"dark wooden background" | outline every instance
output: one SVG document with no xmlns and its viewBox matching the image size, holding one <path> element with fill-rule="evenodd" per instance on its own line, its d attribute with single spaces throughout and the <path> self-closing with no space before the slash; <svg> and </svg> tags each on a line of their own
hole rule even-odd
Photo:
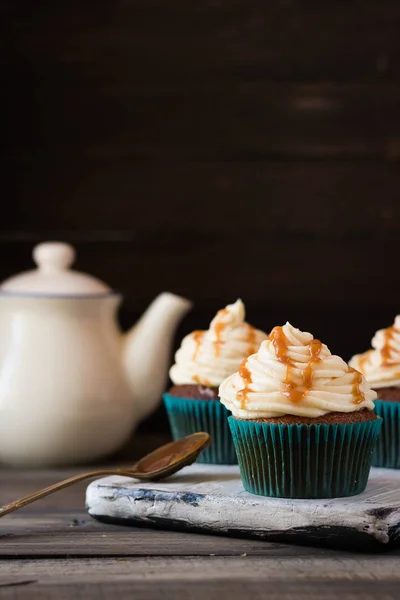
<svg viewBox="0 0 400 600">
<path fill-rule="evenodd" d="M 196 308 L 179 329 L 179 336 L 194 328 L 205 327 L 216 309 L 240 296 L 246 303 L 249 320 L 265 330 L 288 319 L 298 327 L 310 330 L 346 358 L 367 347 L 375 328 L 391 323 L 400 306 L 400 5 L 398 0 L 331 1 L 297 0 L 92 0 L 1 0 L 1 107 L 2 181 L 0 231 L 0 278 L 29 267 L 32 244 L 47 238 L 73 241 L 79 252 L 78 268 L 94 273 L 127 294 L 120 321 L 126 327 L 160 290 L 170 290 L 194 299 Z"/>
</svg>

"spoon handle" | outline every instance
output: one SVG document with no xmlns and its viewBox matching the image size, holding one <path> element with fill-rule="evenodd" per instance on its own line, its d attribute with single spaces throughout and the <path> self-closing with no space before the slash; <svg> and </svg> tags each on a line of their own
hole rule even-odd
<svg viewBox="0 0 400 600">
<path fill-rule="evenodd" d="M 92 471 L 80 474 L 58 482 L 19 499 L 11 502 L 1 508 L 0 509 L 0 517 L 2 517 L 40 499 L 51 494 L 83 480 L 108 475 L 119 475 L 132 476 L 132 474 L 122 469 L 114 469 L 110 468 L 110 469 Z"/>
</svg>

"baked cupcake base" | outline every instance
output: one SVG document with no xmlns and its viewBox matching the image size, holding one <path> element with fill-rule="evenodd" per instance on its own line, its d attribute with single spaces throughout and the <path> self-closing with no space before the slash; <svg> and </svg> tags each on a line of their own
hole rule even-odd
<svg viewBox="0 0 400 600">
<path fill-rule="evenodd" d="M 381 420 L 371 411 L 366 410 L 356 413 L 333 413 L 326 415 L 323 422 L 312 419 L 305 419 L 287 416 L 280 419 L 240 420 L 231 416 L 228 420 L 236 449 L 243 484 L 246 490 L 254 494 L 273 497 L 290 498 L 328 498 L 352 496 L 360 493 L 365 489 L 371 465 L 371 459 L 381 425 Z"/>
<path fill-rule="evenodd" d="M 173 438 L 177 439 L 199 431 L 204 431 L 210 434 L 212 439 L 209 448 L 201 453 L 197 462 L 211 464 L 237 464 L 237 458 L 228 422 L 228 418 L 231 413 L 219 402 L 217 388 L 209 388 L 199 385 L 185 385 L 180 386 L 174 386 L 163 396 Z"/>
<path fill-rule="evenodd" d="M 374 390 L 377 392 L 379 400 L 391 402 L 399 402 L 400 404 L 400 388 L 396 387 L 384 387 L 386 388 L 381 388 Z"/>
<path fill-rule="evenodd" d="M 313 418 L 311 417 L 302 417 L 291 415 L 283 415 L 285 416 L 266 419 L 255 419 L 251 421 L 253 422 L 275 424 L 284 424 L 288 425 L 293 424 L 300 425 L 304 424 L 308 425 L 325 424 L 333 423 L 337 424 L 354 423 L 358 423 L 364 421 L 369 421 L 376 420 L 376 415 L 373 411 L 367 410 L 362 410 L 360 411 L 355 411 L 346 413 L 340 412 L 332 412 L 322 416 Z"/>
<path fill-rule="evenodd" d="M 169 395 L 174 397 L 191 399 L 212 400 L 219 400 L 218 391 L 218 387 L 210 387 L 199 384 L 188 384 L 186 385 L 175 385 L 170 388 L 168 392 Z"/>
</svg>

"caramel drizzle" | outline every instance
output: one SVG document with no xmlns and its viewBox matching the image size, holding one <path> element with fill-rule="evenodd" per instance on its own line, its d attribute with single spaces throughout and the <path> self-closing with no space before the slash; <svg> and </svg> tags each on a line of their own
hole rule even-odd
<svg viewBox="0 0 400 600">
<path fill-rule="evenodd" d="M 288 350 L 287 339 L 281 326 L 275 326 L 269 335 L 268 338 L 272 343 L 275 349 L 275 353 L 278 360 L 283 363 L 288 364 L 291 362 L 288 356 Z"/>
<path fill-rule="evenodd" d="M 210 382 L 206 379 L 200 379 L 200 377 L 196 375 L 192 375 L 192 380 L 200 385 L 203 385 L 208 387 L 212 387 L 211 382 Z"/>
<path fill-rule="evenodd" d="M 201 343 L 205 334 L 205 331 L 199 330 L 193 332 L 193 338 L 196 345 L 196 347 L 193 355 L 192 360 L 195 361 L 198 355 L 201 345 Z"/>
<path fill-rule="evenodd" d="M 391 362 L 391 357 L 392 349 L 390 344 L 393 339 L 395 333 L 400 333 L 394 326 L 384 329 L 384 344 L 380 352 L 382 360 L 382 366 L 388 366 Z"/>
<path fill-rule="evenodd" d="M 241 364 L 238 373 L 240 377 L 244 380 L 244 387 L 238 391 L 237 395 L 241 402 L 241 408 L 244 409 L 247 403 L 249 387 L 252 382 L 251 374 L 247 367 L 247 357 Z M 248 324 L 248 333 L 246 341 L 249 344 L 248 353 L 250 355 L 257 351 L 256 344 L 256 329 Z"/>
<path fill-rule="evenodd" d="M 247 396 L 249 389 L 250 384 L 252 383 L 251 374 L 247 367 L 247 358 L 241 364 L 238 373 L 240 377 L 244 380 L 244 387 L 237 392 L 237 396 L 241 401 L 241 408 L 244 409 L 246 405 L 247 401 Z"/>
<path fill-rule="evenodd" d="M 288 341 L 281 326 L 277 326 L 270 333 L 269 338 L 275 349 L 275 353 L 278 360 L 286 365 L 286 373 L 283 382 L 285 389 L 282 393 L 288 397 L 292 403 L 297 403 L 301 402 L 310 390 L 312 386 L 314 370 L 315 365 L 321 362 L 320 354 L 322 350 L 322 343 L 317 339 L 313 339 L 308 346 L 310 354 L 309 362 L 303 372 L 303 384 L 300 388 L 291 377 L 294 364 L 290 359 L 288 355 Z"/>
<path fill-rule="evenodd" d="M 226 322 L 220 321 L 222 322 L 217 322 L 214 328 L 216 337 L 217 339 L 213 342 L 215 351 L 215 357 L 218 357 L 220 353 L 220 345 L 223 343 L 221 339 L 223 331 L 228 327 Z M 218 311 L 217 317 L 223 318 L 229 311 L 225 308 Z"/>
<path fill-rule="evenodd" d="M 250 355 L 255 353 L 257 349 L 256 342 L 257 335 L 256 333 L 256 329 L 250 325 L 248 325 L 248 332 L 246 342 L 248 345 L 248 354 Z"/>
<path fill-rule="evenodd" d="M 361 403 L 365 400 L 365 396 L 363 392 L 361 391 L 360 387 L 363 381 L 363 377 L 361 373 L 350 366 L 348 371 L 355 374 L 352 390 L 352 393 L 354 397 L 353 403 L 357 405 Z"/>
<path fill-rule="evenodd" d="M 306 368 L 303 373 L 303 379 L 305 388 L 309 390 L 312 386 L 314 366 L 323 360 L 319 356 L 322 350 L 322 343 L 317 339 L 313 339 L 309 345 L 310 359 Z"/>
<path fill-rule="evenodd" d="M 274 347 L 276 356 L 279 361 L 286 365 L 286 373 L 283 382 L 285 388 L 282 393 L 289 398 L 291 402 L 295 404 L 301 402 L 312 387 L 315 365 L 323 361 L 320 356 L 323 346 L 320 340 L 314 338 L 308 345 L 310 356 L 309 360 L 302 374 L 302 385 L 298 385 L 291 376 L 292 371 L 295 366 L 288 355 L 288 341 L 281 326 L 277 326 L 271 332 L 268 338 L 272 343 Z M 252 382 L 250 373 L 246 366 L 247 358 L 242 364 L 239 370 L 239 374 L 244 381 L 244 388 L 237 393 L 242 402 L 241 407 L 245 408 L 249 386 Z M 352 391 L 354 398 L 354 404 L 361 404 L 366 398 L 360 388 L 363 381 L 362 374 L 350 367 L 348 371 L 355 374 Z"/>
<path fill-rule="evenodd" d="M 370 356 L 373 351 L 372 349 L 371 349 L 367 351 L 360 357 L 359 362 L 359 371 L 363 373 L 364 373 L 364 368 L 369 359 Z"/>
</svg>

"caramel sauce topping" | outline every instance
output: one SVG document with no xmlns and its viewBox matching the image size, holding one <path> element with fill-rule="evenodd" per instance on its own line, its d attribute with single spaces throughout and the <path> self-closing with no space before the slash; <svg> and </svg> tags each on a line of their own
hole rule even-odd
<svg viewBox="0 0 400 600">
<path fill-rule="evenodd" d="M 203 385 L 208 387 L 212 387 L 211 383 L 207 380 L 203 378 L 203 380 L 201 380 L 199 376 L 195 375 L 192 378 L 192 380 L 200 385 Z"/>
<path fill-rule="evenodd" d="M 277 326 L 271 332 L 268 338 L 272 343 L 274 347 L 276 356 L 279 361 L 286 365 L 286 373 L 283 382 L 285 389 L 281 392 L 289 398 L 291 402 L 295 404 L 301 402 L 312 387 L 314 370 L 315 365 L 322 361 L 320 356 L 323 346 L 320 340 L 314 338 L 308 345 L 310 358 L 303 372 L 302 381 L 299 385 L 292 376 L 292 371 L 295 366 L 288 355 L 288 341 L 281 326 Z M 246 403 L 248 389 L 251 382 L 251 374 L 246 366 L 246 361 L 244 361 L 239 370 L 239 374 L 245 382 L 244 388 L 238 392 L 238 396 L 242 401 L 242 408 L 244 408 Z M 354 373 L 354 381 L 352 391 L 354 398 L 354 404 L 359 404 L 363 402 L 365 397 L 360 388 L 363 380 L 362 374 L 349 366 L 349 372 Z"/>
<path fill-rule="evenodd" d="M 360 388 L 363 379 L 362 374 L 358 371 L 350 367 L 349 368 L 349 372 L 353 373 L 354 375 L 354 379 L 352 392 L 354 397 L 353 403 L 357 405 L 358 404 L 362 403 L 365 399 L 365 397 L 363 393 Z"/>
<path fill-rule="evenodd" d="M 298 403 L 304 399 L 306 390 L 302 389 L 299 389 L 295 382 L 291 381 L 292 369 L 293 365 L 288 355 L 288 341 L 281 326 L 277 326 L 270 333 L 269 337 L 275 349 L 275 353 L 278 360 L 286 365 L 286 373 L 284 381 L 285 389 L 282 393 L 289 398 L 291 402 Z M 310 376 L 312 380 L 312 371 L 310 371 Z"/>
<path fill-rule="evenodd" d="M 392 340 L 395 333 L 400 333 L 394 326 L 384 329 L 384 344 L 380 352 L 382 359 L 382 366 L 386 366 L 391 364 L 391 357 L 392 349 L 390 344 Z"/>
<path fill-rule="evenodd" d="M 257 349 L 256 344 L 256 329 L 250 325 L 248 325 L 248 332 L 246 341 L 249 345 L 248 350 L 248 354 L 250 355 L 255 353 Z"/>
<path fill-rule="evenodd" d="M 268 338 L 272 343 L 275 349 L 276 356 L 279 361 L 286 364 L 290 362 L 288 355 L 287 356 L 288 350 L 287 339 L 285 335 L 281 326 L 275 326 L 269 335 Z"/>
<path fill-rule="evenodd" d="M 312 387 L 314 370 L 315 365 L 322 361 L 320 356 L 323 346 L 320 340 L 314 338 L 308 345 L 310 358 L 302 374 L 302 381 L 299 385 L 294 379 L 292 371 L 295 366 L 288 355 L 288 341 L 281 326 L 277 326 L 271 332 L 268 338 L 272 343 L 274 347 L 276 356 L 279 361 L 286 365 L 286 373 L 283 382 L 285 389 L 281 392 L 289 398 L 291 402 L 295 404 L 301 402 Z M 248 390 L 251 382 L 251 374 L 247 368 L 247 358 L 242 364 L 239 370 L 239 374 L 245 383 L 244 388 L 237 393 L 242 402 L 241 407 L 244 408 L 246 404 Z M 354 398 L 354 404 L 361 404 L 366 398 L 360 388 L 363 380 L 362 374 L 349 366 L 349 372 L 354 373 L 354 379 L 352 391 Z"/>
<path fill-rule="evenodd" d="M 237 392 L 237 396 L 241 401 L 241 409 L 245 408 L 247 399 L 248 388 L 252 381 L 250 372 L 247 367 L 247 358 L 241 364 L 238 373 L 244 381 L 244 388 L 243 388 Z"/>
<path fill-rule="evenodd" d="M 223 343 L 221 339 L 222 334 L 225 329 L 226 329 L 227 325 L 227 323 L 223 322 L 217 322 L 214 329 L 215 329 L 216 338 L 218 338 L 213 342 L 214 344 L 215 352 L 215 356 L 218 357 L 220 352 L 220 344 Z M 217 314 L 217 317 L 221 317 L 225 316 L 228 312 L 229 311 L 226 308 L 219 310 Z"/>
<path fill-rule="evenodd" d="M 362 373 L 364 372 L 364 368 L 368 360 L 370 355 L 373 351 L 372 349 L 371 349 L 367 351 L 360 357 L 359 364 L 359 369 Z"/>
<path fill-rule="evenodd" d="M 205 331 L 199 330 L 193 332 L 193 337 L 196 344 L 196 347 L 193 355 L 192 360 L 195 361 L 198 355 L 200 348 L 202 340 L 205 334 Z"/>
<path fill-rule="evenodd" d="M 288 355 L 288 341 L 285 335 L 282 327 L 278 326 L 273 329 L 269 336 L 274 346 L 277 359 L 286 365 L 286 373 L 284 381 L 285 389 L 282 393 L 288 397 L 292 403 L 298 403 L 302 401 L 312 386 L 314 369 L 315 365 L 321 362 L 320 354 L 322 350 L 322 343 L 317 339 L 313 339 L 308 346 L 310 354 L 310 358 L 308 363 L 303 372 L 303 381 L 301 386 L 296 384 L 291 376 L 294 365 L 291 361 Z"/>
<path fill-rule="evenodd" d="M 319 339 L 314 339 L 309 343 L 310 359 L 306 368 L 304 371 L 303 376 L 304 385 L 306 389 L 310 389 L 312 385 L 313 375 L 314 366 L 322 361 L 319 356 L 322 350 L 322 344 Z"/>
<path fill-rule="evenodd" d="M 282 393 L 289 398 L 291 402 L 295 404 L 301 402 L 304 398 L 307 390 L 298 389 L 295 383 L 290 382 L 288 379 L 288 370 L 290 376 L 290 366 L 288 366 L 285 379 L 284 381 L 285 389 Z"/>
</svg>

